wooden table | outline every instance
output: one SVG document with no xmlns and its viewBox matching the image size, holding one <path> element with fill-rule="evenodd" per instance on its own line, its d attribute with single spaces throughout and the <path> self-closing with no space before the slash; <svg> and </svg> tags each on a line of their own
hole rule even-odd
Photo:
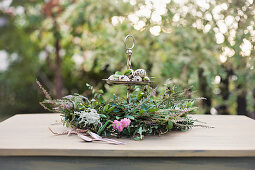
<svg viewBox="0 0 255 170">
<path fill-rule="evenodd" d="M 76 136 L 55 136 L 47 129 L 50 127 L 54 130 L 60 132 L 65 130 L 61 123 L 59 114 L 24 114 L 22 115 L 16 115 L 0 123 L 0 169 L 43 169 L 47 168 L 76 169 L 83 169 L 86 167 L 90 169 L 162 169 L 173 167 L 175 169 L 214 169 L 218 168 L 223 169 L 255 169 L 255 121 L 245 116 L 231 116 L 193 115 L 194 118 L 207 123 L 207 124 L 216 128 L 194 128 L 186 132 L 173 132 L 163 136 L 153 136 L 147 137 L 142 141 L 136 141 L 128 139 L 117 139 L 127 143 L 126 145 L 114 145 L 98 143 L 86 143 Z"/>
</svg>

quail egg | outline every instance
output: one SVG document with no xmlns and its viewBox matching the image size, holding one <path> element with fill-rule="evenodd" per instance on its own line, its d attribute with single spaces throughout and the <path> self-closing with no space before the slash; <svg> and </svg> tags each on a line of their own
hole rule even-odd
<svg viewBox="0 0 255 170">
<path fill-rule="evenodd" d="M 142 78 L 139 76 L 134 76 L 132 79 L 132 81 L 142 81 Z"/>
<path fill-rule="evenodd" d="M 108 79 L 108 80 L 117 81 L 119 80 L 119 77 L 115 75 L 111 75 Z"/>
<path fill-rule="evenodd" d="M 146 76 L 146 71 L 143 69 L 138 69 L 135 71 L 135 75 L 138 76 L 142 77 L 142 78 Z"/>
<path fill-rule="evenodd" d="M 122 75 L 120 76 L 119 77 L 119 81 L 130 81 L 130 80 L 127 76 L 123 75 Z"/>
</svg>

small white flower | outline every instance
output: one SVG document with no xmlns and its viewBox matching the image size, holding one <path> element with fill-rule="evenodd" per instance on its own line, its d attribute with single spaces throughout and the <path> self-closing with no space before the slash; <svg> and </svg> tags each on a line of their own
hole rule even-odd
<svg viewBox="0 0 255 170">
<path fill-rule="evenodd" d="M 80 121 L 79 123 L 85 122 L 83 123 L 85 123 L 84 126 L 92 124 L 96 126 L 102 123 L 100 121 L 100 116 L 95 109 L 91 109 L 89 108 L 85 111 L 79 111 L 73 112 L 80 117 Z"/>
</svg>

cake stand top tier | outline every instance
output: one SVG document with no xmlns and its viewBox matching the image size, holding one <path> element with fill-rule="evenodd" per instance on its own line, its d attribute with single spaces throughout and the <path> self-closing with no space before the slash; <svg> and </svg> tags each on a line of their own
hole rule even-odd
<svg viewBox="0 0 255 170">
<path fill-rule="evenodd" d="M 133 47 L 134 49 L 135 43 L 135 39 L 133 35 L 127 35 L 124 40 L 124 44 L 126 52 L 128 58 L 127 63 L 127 69 L 131 69 L 131 56 L 133 52 L 132 51 Z M 116 80 L 102 79 L 104 82 L 105 80 L 107 84 L 118 85 L 134 86 L 137 85 L 150 85 L 151 83 L 151 81 L 122 81 Z M 128 46 L 127 41 L 130 37 L 132 39 L 132 43 L 130 47 Z"/>
</svg>

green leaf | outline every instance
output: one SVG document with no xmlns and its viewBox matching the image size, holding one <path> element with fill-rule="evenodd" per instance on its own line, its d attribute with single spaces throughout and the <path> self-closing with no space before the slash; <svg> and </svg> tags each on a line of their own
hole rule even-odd
<svg viewBox="0 0 255 170">
<path fill-rule="evenodd" d="M 142 104 L 141 108 L 146 111 L 147 109 L 148 111 L 148 105 L 146 104 Z"/>
<path fill-rule="evenodd" d="M 102 94 L 104 93 L 104 92 L 101 88 L 98 92 Z"/>
<path fill-rule="evenodd" d="M 109 108 L 107 112 L 107 113 L 111 113 L 115 107 L 116 106 L 113 106 Z"/>
<path fill-rule="evenodd" d="M 167 129 L 170 130 L 173 128 L 173 123 L 170 119 L 168 122 Z"/>
<path fill-rule="evenodd" d="M 140 138 L 140 137 L 141 136 L 137 136 L 133 139 L 136 141 L 142 140 Z"/>
<path fill-rule="evenodd" d="M 151 109 L 150 110 L 149 108 L 148 113 L 153 113 L 159 110 L 160 109 L 153 108 Z"/>
<path fill-rule="evenodd" d="M 109 105 L 107 105 L 109 104 L 105 105 L 103 111 L 106 112 L 108 111 Z"/>
<path fill-rule="evenodd" d="M 119 71 L 117 71 L 116 70 L 115 75 L 121 75 L 123 74 Z"/>
<path fill-rule="evenodd" d="M 107 116 L 103 114 L 100 114 L 100 117 L 103 118 L 107 118 Z"/>
<path fill-rule="evenodd" d="M 111 124 L 107 127 L 108 130 L 111 126 L 112 128 L 112 124 Z"/>
<path fill-rule="evenodd" d="M 102 96 L 100 95 L 98 99 L 99 99 L 99 102 L 100 104 L 104 102 L 104 100 Z"/>
<path fill-rule="evenodd" d="M 141 114 L 145 112 L 142 108 L 138 113 Z"/>
<path fill-rule="evenodd" d="M 130 115 L 126 115 L 125 117 L 130 119 L 132 120 L 136 119 L 134 117 Z"/>
<path fill-rule="evenodd" d="M 138 131 L 139 134 L 142 135 L 143 129 L 142 131 L 142 127 L 140 127 Z"/>
<path fill-rule="evenodd" d="M 132 73 L 132 70 L 128 69 L 130 70 L 126 70 L 124 73 L 124 75 L 128 76 L 129 75 Z"/>
<path fill-rule="evenodd" d="M 98 130 L 97 134 L 100 135 L 105 128 L 108 124 L 110 121 L 109 119 L 108 121 L 106 121 L 104 125 Z"/>
<path fill-rule="evenodd" d="M 94 95 L 94 98 L 98 98 L 98 94 L 96 92 Z"/>
<path fill-rule="evenodd" d="M 141 91 L 140 91 L 137 96 L 138 101 L 139 100 L 143 97 L 144 93 Z"/>
<path fill-rule="evenodd" d="M 117 113 L 121 111 L 117 108 L 114 108 L 113 111 L 115 113 Z"/>
<path fill-rule="evenodd" d="M 142 127 L 141 126 L 138 130 L 137 128 L 133 134 L 134 137 L 137 133 L 140 135 L 133 138 L 135 140 L 142 140 L 144 136 L 143 134 L 142 136 L 143 129 L 142 131 Z"/>
</svg>

